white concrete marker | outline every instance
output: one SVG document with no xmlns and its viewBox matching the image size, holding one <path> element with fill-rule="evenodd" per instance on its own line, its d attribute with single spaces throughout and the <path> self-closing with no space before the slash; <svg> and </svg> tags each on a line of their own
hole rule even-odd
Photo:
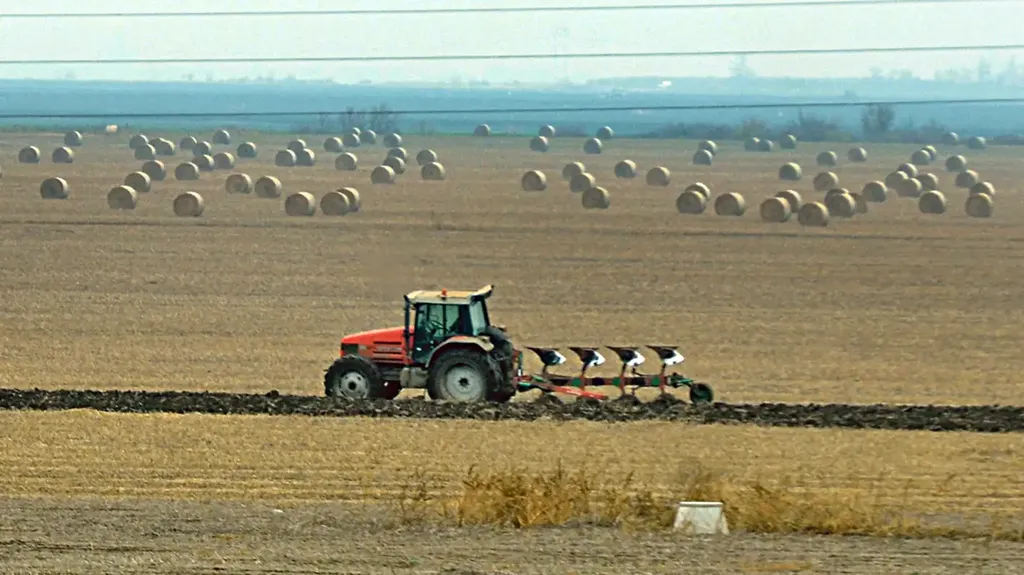
<svg viewBox="0 0 1024 575">
<path fill-rule="evenodd" d="M 722 511 L 722 502 L 705 502 L 685 501 L 679 503 L 673 529 L 677 531 L 681 530 L 692 535 L 715 534 L 730 534 L 726 518 Z"/>
</svg>

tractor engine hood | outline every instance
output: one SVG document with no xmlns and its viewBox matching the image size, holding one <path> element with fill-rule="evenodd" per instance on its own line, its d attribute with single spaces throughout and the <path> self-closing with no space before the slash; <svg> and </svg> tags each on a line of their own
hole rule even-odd
<svg viewBox="0 0 1024 575">
<path fill-rule="evenodd" d="M 403 344 L 404 327 L 393 327 L 356 333 L 345 336 L 341 341 L 341 345 L 372 345 L 384 343 L 399 345 Z"/>
</svg>

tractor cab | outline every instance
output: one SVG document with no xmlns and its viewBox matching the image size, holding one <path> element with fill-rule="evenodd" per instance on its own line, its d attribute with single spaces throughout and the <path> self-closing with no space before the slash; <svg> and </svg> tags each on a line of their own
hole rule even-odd
<svg viewBox="0 0 1024 575">
<path fill-rule="evenodd" d="M 411 292 L 405 296 L 405 328 L 403 333 L 405 348 L 408 352 L 411 365 L 421 366 L 427 364 L 435 350 L 444 343 L 455 337 L 477 338 L 487 334 L 490 322 L 486 304 L 487 299 L 493 292 L 493 286 L 487 286 L 474 292 L 422 291 Z"/>
</svg>

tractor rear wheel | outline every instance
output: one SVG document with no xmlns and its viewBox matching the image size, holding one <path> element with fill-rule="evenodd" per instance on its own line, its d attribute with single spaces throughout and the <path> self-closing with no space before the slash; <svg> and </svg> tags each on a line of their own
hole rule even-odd
<svg viewBox="0 0 1024 575">
<path fill-rule="evenodd" d="M 490 399 L 495 392 L 500 390 L 502 381 L 499 366 L 495 360 L 487 354 L 465 349 L 457 349 L 446 353 L 432 362 L 429 371 L 427 390 L 431 399 L 464 402 L 481 402 Z"/>
<path fill-rule="evenodd" d="M 396 394 L 387 388 L 376 365 L 364 357 L 353 355 L 339 358 L 328 369 L 325 375 L 325 394 L 330 397 L 343 397 L 354 400 L 379 399 L 393 399 Z"/>
</svg>

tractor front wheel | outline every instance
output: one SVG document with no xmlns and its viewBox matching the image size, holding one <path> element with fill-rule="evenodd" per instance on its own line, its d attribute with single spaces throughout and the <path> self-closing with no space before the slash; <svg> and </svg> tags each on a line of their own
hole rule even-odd
<svg viewBox="0 0 1024 575">
<path fill-rule="evenodd" d="M 343 356 L 332 364 L 325 374 L 325 394 L 330 397 L 343 397 L 354 400 L 393 399 L 395 395 L 385 384 L 377 367 L 369 360 L 360 356 Z"/>
<path fill-rule="evenodd" d="M 464 349 L 457 349 L 449 352 L 436 359 L 430 367 L 427 389 L 430 399 L 463 402 L 481 402 L 489 399 L 494 391 L 500 388 L 500 371 L 496 361 L 488 355 L 482 353 Z"/>
</svg>

